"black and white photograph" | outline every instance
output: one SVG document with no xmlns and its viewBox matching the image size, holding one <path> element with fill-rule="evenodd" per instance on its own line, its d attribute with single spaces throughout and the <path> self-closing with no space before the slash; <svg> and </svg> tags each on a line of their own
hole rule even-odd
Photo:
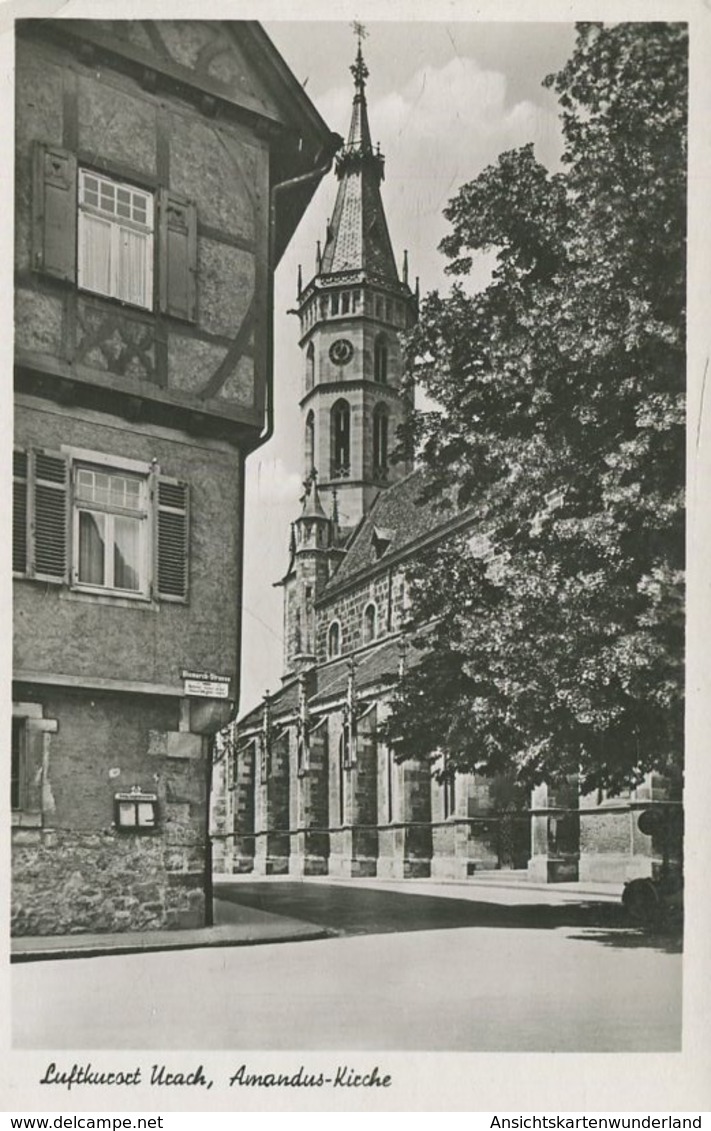
<svg viewBox="0 0 711 1131">
<path fill-rule="evenodd" d="M 7 165 L 15 174 L 7 209 L 8 441 L 12 422 L 12 579 L 6 588 L 11 746 L 8 854 L 8 1054 L 23 1079 L 10 1108 L 220 1108 L 301 1104 L 475 1111 L 480 1087 L 453 1066 L 503 1062 L 497 1054 L 539 1054 L 538 1089 L 575 1061 L 569 1110 L 606 1109 L 597 1074 L 620 1085 L 610 1109 L 659 1110 L 668 1053 L 679 1066 L 665 1108 L 682 1111 L 684 1080 L 698 1080 L 688 1108 L 711 1107 L 698 1079 L 699 961 L 708 969 L 708 825 L 703 662 L 708 626 L 705 380 L 708 361 L 708 235 L 702 236 L 710 189 L 708 114 L 693 85 L 709 56 L 709 12 L 704 4 L 563 6 L 385 9 L 134 5 L 37 2 L 8 19 Z M 499 1067 L 489 1081 L 487 1111 L 517 1100 Z M 534 1089 L 522 1108 L 552 1107 L 554 1092 Z M 462 1092 L 448 1101 L 443 1086 L 450 1070 Z"/>
</svg>

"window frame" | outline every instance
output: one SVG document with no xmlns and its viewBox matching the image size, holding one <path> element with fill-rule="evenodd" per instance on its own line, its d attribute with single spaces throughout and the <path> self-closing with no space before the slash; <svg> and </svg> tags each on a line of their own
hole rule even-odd
<svg viewBox="0 0 711 1131">
<path fill-rule="evenodd" d="M 96 295 L 139 309 L 154 312 L 156 307 L 155 285 L 156 225 L 157 202 L 155 192 L 93 169 L 80 163 L 77 168 L 77 239 L 76 272 L 77 288 L 85 293 Z M 121 293 L 121 234 L 123 230 L 134 232 L 146 238 L 143 252 L 144 294 L 143 301 Z M 105 290 L 86 280 L 85 254 L 88 242 L 89 222 L 87 217 L 109 226 L 110 257 L 109 262 L 109 289 Z M 131 216 L 123 217 L 86 200 L 86 178 L 95 180 L 98 186 L 97 195 L 100 202 L 102 184 L 110 185 L 114 191 L 114 200 L 118 209 L 119 192 L 127 193 L 130 199 L 129 208 L 133 214 L 134 197 L 142 198 L 146 207 L 146 223 L 140 223 Z"/>
<path fill-rule="evenodd" d="M 144 601 L 150 600 L 157 585 L 157 564 L 153 550 L 157 534 L 157 512 L 155 504 L 155 472 L 149 463 L 75 449 L 66 451 L 70 465 L 70 496 L 69 505 L 71 513 L 70 568 L 70 588 L 77 592 L 99 596 Z M 107 528 L 113 531 L 116 516 L 133 518 L 139 520 L 140 544 L 139 551 L 141 586 L 136 590 L 119 588 L 112 584 L 99 585 L 81 581 L 79 576 L 81 547 L 79 514 L 83 511 L 108 514 Z M 77 489 L 78 473 L 85 470 L 97 471 L 140 480 L 139 495 L 143 504 L 140 512 L 105 504 L 89 502 L 81 499 Z M 108 529 L 104 541 L 104 576 L 113 580 L 113 556 L 108 542 Z"/>
</svg>

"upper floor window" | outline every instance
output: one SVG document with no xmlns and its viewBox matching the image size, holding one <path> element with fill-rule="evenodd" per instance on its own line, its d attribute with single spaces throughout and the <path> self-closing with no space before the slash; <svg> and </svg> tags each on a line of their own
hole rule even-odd
<svg viewBox="0 0 711 1131">
<path fill-rule="evenodd" d="M 146 464 L 92 453 L 51 452 L 43 450 L 17 450 L 14 454 L 13 523 L 13 573 L 22 577 L 68 586 L 86 592 L 128 597 L 157 597 L 163 600 L 188 600 L 188 486 L 184 483 L 159 475 Z"/>
<path fill-rule="evenodd" d="M 339 622 L 334 620 L 330 625 L 328 631 L 328 656 L 331 658 L 339 656 L 341 651 L 340 630 L 340 626 Z"/>
<path fill-rule="evenodd" d="M 105 172 L 78 166 L 76 154 L 61 147 L 36 143 L 34 152 L 33 189 L 32 266 L 44 275 L 78 285 L 83 291 L 190 321 L 197 321 L 197 214 L 195 204 L 164 186 L 156 189 L 130 184 Z"/>
<path fill-rule="evenodd" d="M 372 642 L 375 638 L 377 634 L 377 612 L 375 604 L 371 602 L 366 607 L 363 614 L 363 642 L 366 644 Z"/>
<path fill-rule="evenodd" d="M 81 288 L 149 309 L 153 308 L 153 261 L 154 203 L 152 194 L 123 183 L 114 181 L 84 169 L 79 169 L 78 256 L 78 284 Z"/>
<path fill-rule="evenodd" d="M 78 464 L 74 467 L 74 577 L 77 585 L 89 588 L 147 595 L 149 586 L 147 531 L 148 507 L 147 478 Z"/>
<path fill-rule="evenodd" d="M 331 478 L 347 478 L 350 474 L 350 407 L 348 401 L 340 400 L 333 405 L 331 412 Z"/>
<path fill-rule="evenodd" d="M 349 292 L 344 292 L 341 298 L 341 314 L 348 314 L 350 311 L 350 301 L 351 297 Z"/>
<path fill-rule="evenodd" d="M 388 375 L 388 347 L 385 335 L 378 335 L 375 340 L 374 351 L 374 378 L 376 382 L 386 384 Z"/>
<path fill-rule="evenodd" d="M 336 316 L 339 312 L 339 294 L 334 292 L 331 296 L 331 314 Z"/>
</svg>

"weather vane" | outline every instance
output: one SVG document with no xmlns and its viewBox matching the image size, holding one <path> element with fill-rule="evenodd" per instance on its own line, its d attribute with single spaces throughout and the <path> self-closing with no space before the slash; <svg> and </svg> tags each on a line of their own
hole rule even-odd
<svg viewBox="0 0 711 1131">
<path fill-rule="evenodd" d="M 361 88 L 361 92 L 369 73 L 362 56 L 362 41 L 368 34 L 364 24 L 354 19 L 351 25 L 353 31 L 357 38 L 358 42 L 356 61 L 350 68 L 357 86 Z"/>
<path fill-rule="evenodd" d="M 358 47 L 361 48 L 363 39 L 367 37 L 368 33 L 364 24 L 356 20 L 353 20 L 351 26 L 358 39 Z"/>
</svg>

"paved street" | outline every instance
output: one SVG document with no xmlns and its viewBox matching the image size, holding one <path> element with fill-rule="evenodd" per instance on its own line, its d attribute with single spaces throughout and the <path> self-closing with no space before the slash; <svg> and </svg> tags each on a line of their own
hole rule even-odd
<svg viewBox="0 0 711 1131">
<path fill-rule="evenodd" d="M 276 881 L 219 883 L 218 915 L 225 921 L 239 916 L 242 905 L 326 926 L 338 934 L 318 941 L 32 963 L 12 967 L 14 1046 L 23 1048 L 294 1049 L 364 1049 L 507 1051 L 666 1051 L 680 1048 L 681 958 L 677 939 L 646 936 L 625 926 L 617 903 L 562 893 L 482 885 L 382 884 Z"/>
</svg>

